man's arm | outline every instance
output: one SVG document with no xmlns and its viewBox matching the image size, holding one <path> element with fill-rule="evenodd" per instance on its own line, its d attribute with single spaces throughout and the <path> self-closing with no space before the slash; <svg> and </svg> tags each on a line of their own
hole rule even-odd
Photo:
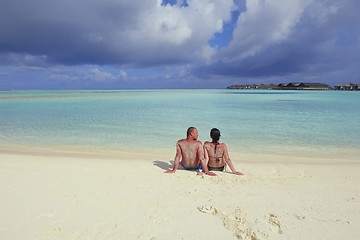
<svg viewBox="0 0 360 240">
<path fill-rule="evenodd" d="M 181 156 L 182 156 L 182 152 L 180 147 L 179 144 L 180 143 L 177 143 L 176 148 L 176 155 L 174 161 L 174 165 L 172 170 L 168 170 L 164 172 L 166 173 L 175 173 L 179 165 Z"/>
<path fill-rule="evenodd" d="M 204 153 L 205 163 L 207 166 L 209 159 L 209 157 L 208 152 L 205 145 L 207 144 L 205 142 L 203 149 Z"/>
<path fill-rule="evenodd" d="M 209 171 L 207 166 L 207 162 L 204 156 L 204 154 L 202 150 L 202 148 L 203 150 L 202 145 L 200 141 L 198 148 L 197 153 L 202 165 L 203 172 L 208 175 L 213 176 L 218 176 L 214 173 Z"/>
</svg>

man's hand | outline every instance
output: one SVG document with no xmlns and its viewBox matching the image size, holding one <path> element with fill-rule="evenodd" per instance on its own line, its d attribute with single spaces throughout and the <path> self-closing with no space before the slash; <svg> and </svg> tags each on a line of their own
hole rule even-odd
<svg viewBox="0 0 360 240">
<path fill-rule="evenodd" d="M 233 174 L 241 176 L 242 175 L 244 175 L 244 173 L 236 171 L 237 172 L 233 172 Z"/>
<path fill-rule="evenodd" d="M 168 170 L 163 173 L 175 173 L 176 170 Z"/>
</svg>

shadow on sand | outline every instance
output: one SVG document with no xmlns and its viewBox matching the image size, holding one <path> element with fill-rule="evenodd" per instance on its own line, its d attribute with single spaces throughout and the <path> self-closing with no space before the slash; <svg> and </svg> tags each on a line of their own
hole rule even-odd
<svg viewBox="0 0 360 240">
<path fill-rule="evenodd" d="M 167 162 L 158 160 L 153 162 L 154 164 L 154 166 L 156 166 L 164 170 L 171 170 L 173 166 L 173 161 Z"/>
</svg>

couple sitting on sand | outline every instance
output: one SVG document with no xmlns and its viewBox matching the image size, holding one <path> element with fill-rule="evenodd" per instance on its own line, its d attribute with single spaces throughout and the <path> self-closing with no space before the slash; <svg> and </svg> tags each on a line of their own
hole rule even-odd
<svg viewBox="0 0 360 240">
<path fill-rule="evenodd" d="M 194 127 L 190 127 L 187 131 L 187 138 L 178 141 L 176 147 L 176 154 L 174 162 L 174 165 L 172 170 L 165 171 L 165 173 L 175 173 L 180 164 L 185 170 L 194 170 L 199 171 L 198 174 L 200 175 L 204 173 L 211 176 L 216 176 L 216 174 L 209 171 L 224 171 L 226 163 L 230 168 L 233 173 L 239 175 L 244 175 L 240 172 L 237 172 L 234 167 L 228 153 L 227 148 L 225 143 L 219 143 L 220 135 L 220 131 L 214 127 L 210 133 L 210 137 L 212 138 L 212 142 L 205 142 L 203 147 L 201 141 L 197 140 L 198 136 L 198 130 Z M 202 169 L 203 173 L 198 170 Z"/>
</svg>

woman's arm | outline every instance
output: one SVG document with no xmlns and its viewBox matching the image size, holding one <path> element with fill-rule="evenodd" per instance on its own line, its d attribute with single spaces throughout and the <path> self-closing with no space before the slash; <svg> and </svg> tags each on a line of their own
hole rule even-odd
<svg viewBox="0 0 360 240">
<path fill-rule="evenodd" d="M 203 172 L 208 175 L 213 176 L 218 176 L 214 173 L 209 171 L 207 165 L 208 160 L 207 162 L 205 155 L 206 156 L 207 155 L 207 151 L 205 148 L 203 153 L 203 147 L 201 143 L 200 144 L 200 145 L 198 149 L 198 155 L 201 161 L 202 167 Z"/>
<path fill-rule="evenodd" d="M 229 166 L 233 174 L 239 175 L 243 175 L 243 173 L 236 171 L 230 158 L 229 155 L 226 144 L 224 144 L 224 157 L 225 161 Z"/>
</svg>

